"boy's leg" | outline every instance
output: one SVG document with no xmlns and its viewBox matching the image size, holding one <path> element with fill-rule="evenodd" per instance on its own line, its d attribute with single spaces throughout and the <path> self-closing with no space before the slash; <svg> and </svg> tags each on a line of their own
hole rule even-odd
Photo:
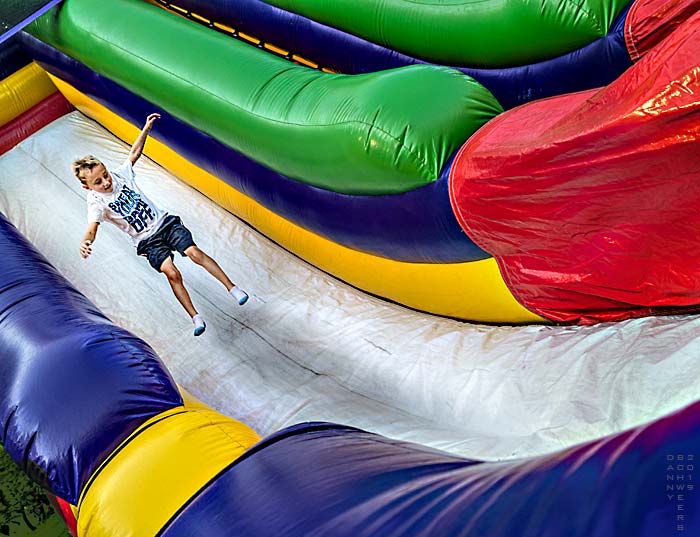
<svg viewBox="0 0 700 537">
<path fill-rule="evenodd" d="M 194 263 L 201 266 L 225 286 L 229 291 L 234 287 L 234 283 L 229 278 L 216 261 L 194 244 L 183 251 Z"/>
<path fill-rule="evenodd" d="M 191 317 L 194 324 L 194 335 L 198 336 L 204 333 L 206 325 L 193 305 L 189 294 L 184 286 L 182 276 L 178 269 L 174 266 L 172 252 L 166 240 L 167 233 L 173 222 L 167 216 L 163 229 L 157 232 L 152 236 L 140 242 L 137 246 L 137 254 L 147 257 L 149 263 L 156 271 L 161 272 L 166 276 L 176 298 Z"/>
<path fill-rule="evenodd" d="M 175 250 L 188 257 L 196 264 L 201 266 L 216 279 L 223 284 L 240 306 L 247 302 L 249 297 L 247 293 L 236 286 L 221 268 L 216 261 L 196 246 L 191 233 L 182 223 L 179 217 L 174 217 L 175 220 L 168 230 L 164 238 L 170 250 Z"/>
<path fill-rule="evenodd" d="M 248 301 L 249 297 L 247 293 L 235 285 L 228 277 L 220 267 L 216 261 L 196 246 L 197 245 L 191 245 L 183 251 L 193 262 L 201 266 L 219 281 L 223 284 L 239 305 L 243 305 Z"/>
<path fill-rule="evenodd" d="M 169 257 L 161 264 L 160 269 L 167 278 L 170 285 L 177 299 L 183 307 L 192 318 L 197 315 L 197 311 L 194 306 L 189 295 L 189 294 L 184 286 L 181 274 L 170 257 Z"/>
</svg>

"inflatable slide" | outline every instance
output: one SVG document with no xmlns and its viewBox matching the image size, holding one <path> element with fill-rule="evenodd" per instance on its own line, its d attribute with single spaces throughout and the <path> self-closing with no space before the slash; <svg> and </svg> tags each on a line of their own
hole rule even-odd
<svg viewBox="0 0 700 537">
<path fill-rule="evenodd" d="M 697 291 L 695 210 L 698 16 L 694 2 L 612 2 L 475 4 L 376 2 L 161 2 L 68 0 L 33 23 L 1 49 L 16 65 L 4 74 L 0 208 L 74 283 L 66 282 L 5 217 L 0 220 L 3 256 L 0 286 L 0 412 L 4 446 L 30 476 L 60 498 L 77 535 L 667 535 L 698 530 L 698 498 L 691 487 L 698 448 L 696 371 Z M 175 301 L 154 284 L 154 275 L 108 233 L 92 266 L 71 254 L 85 219 L 80 186 L 60 167 L 82 149 L 116 161 L 125 145 L 84 116 L 91 117 L 128 143 L 151 111 L 163 114 L 146 154 L 218 204 L 218 208 L 150 162 L 139 163 L 139 177 L 180 213 L 253 291 L 251 304 L 239 313 L 186 269 L 213 318 L 213 337 L 203 343 L 183 342 Z M 533 326 L 474 326 L 405 309 L 399 305 L 458 319 Z M 301 259 L 290 256 L 243 224 L 233 223 L 225 208 Z M 216 412 L 176 385 L 175 380 L 224 413 Z M 596 326 L 540 326 L 545 323 L 600 323 Z"/>
<path fill-rule="evenodd" d="M 689 222 L 696 213 L 677 204 L 691 199 L 674 200 L 675 211 L 656 215 L 651 226 L 644 205 L 631 212 L 629 207 L 685 189 L 694 167 L 694 136 L 676 138 L 669 133 L 695 128 L 685 111 L 694 104 L 691 88 L 664 99 L 668 79 L 693 85 L 686 75 L 692 66 L 692 24 L 687 24 L 604 88 L 558 96 L 500 114 L 503 108 L 486 87 L 457 70 L 422 64 L 351 76 L 308 69 L 138 0 L 111 2 L 97 9 L 91 2 L 76 0 L 39 19 L 27 29 L 42 41 L 26 38 L 33 55 L 56 78 L 58 86 L 80 107 L 118 134 L 124 119 L 136 124 L 145 109 L 158 109 L 173 120 L 163 127 L 165 144 L 188 162 L 166 163 L 207 195 L 310 263 L 365 291 L 420 310 L 467 320 L 506 323 L 561 321 L 586 323 L 697 308 L 694 248 L 676 233 L 678 221 Z M 481 182 L 499 194 L 508 189 L 508 205 L 492 203 Z M 602 10 L 608 28 L 621 7 L 614 5 Z M 636 184 L 640 199 L 626 197 L 628 184 Z M 644 112 L 650 103 L 664 103 L 654 115 Z M 579 207 L 582 198 L 590 198 L 589 212 Z M 650 260 L 642 265 L 636 262 L 640 255 Z M 673 251 L 658 252 L 659 243 Z M 182 54 L 177 42 L 188 42 Z"/>
<path fill-rule="evenodd" d="M 698 530 L 696 490 L 686 488 L 694 475 L 694 459 L 700 440 L 697 423 L 698 403 L 644 426 L 544 456 L 494 463 L 466 459 L 348 427 L 326 423 L 307 423 L 287 428 L 261 441 L 253 430 L 180 392 L 158 357 L 147 344 L 111 322 L 73 287 L 2 217 L 0 239 L 4 254 L 0 301 L 2 307 L 0 408 L 5 449 L 38 482 L 75 507 L 77 536 L 267 535 L 659 535 Z M 688 517 L 679 518 L 678 512 L 688 508 Z"/>
</svg>

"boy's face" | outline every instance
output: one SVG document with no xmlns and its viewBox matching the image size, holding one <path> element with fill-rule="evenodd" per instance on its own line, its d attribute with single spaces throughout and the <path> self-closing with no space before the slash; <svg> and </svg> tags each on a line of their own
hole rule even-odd
<svg viewBox="0 0 700 537">
<path fill-rule="evenodd" d="M 85 182 L 86 183 L 82 185 L 84 189 L 93 190 L 100 193 L 108 193 L 112 192 L 112 187 L 113 187 L 111 174 L 106 169 L 103 164 L 98 164 L 91 169 L 84 173 L 82 177 Z"/>
</svg>

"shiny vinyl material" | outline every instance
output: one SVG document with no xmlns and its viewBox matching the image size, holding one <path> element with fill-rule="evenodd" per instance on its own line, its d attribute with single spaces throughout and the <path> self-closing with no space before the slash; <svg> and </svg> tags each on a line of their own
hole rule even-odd
<svg viewBox="0 0 700 537">
<path fill-rule="evenodd" d="M 435 66 L 419 65 L 359 76 L 336 75 L 308 69 L 174 16 L 152 5 L 135 0 L 117 0 L 97 5 L 89 0 L 71 0 L 56 12 L 50 12 L 28 27 L 29 32 L 146 99 L 160 104 L 166 111 L 272 169 L 299 181 L 345 194 L 388 194 L 402 192 L 436 181 L 448 158 L 473 132 L 503 110 L 501 106 L 486 88 L 456 70 Z M 186 50 L 177 45 L 186 41 Z"/>
<path fill-rule="evenodd" d="M 262 41 L 262 47 L 274 46 L 276 50 L 283 50 L 292 58 L 302 56 L 325 68 L 329 68 L 347 74 L 358 74 L 372 72 L 426 62 L 417 58 L 377 44 L 339 29 L 331 23 L 323 24 L 293 12 L 279 8 L 259 0 L 178 0 L 175 4 L 181 9 L 189 9 L 194 22 L 202 22 L 201 18 L 208 20 L 220 31 L 222 25 Z M 622 33 L 630 4 L 618 14 L 605 35 L 576 50 L 559 56 L 550 50 L 551 59 L 534 62 L 530 60 L 517 66 L 506 68 L 482 68 L 451 66 L 472 77 L 486 87 L 506 109 L 537 99 L 607 85 L 632 64 Z M 428 47 L 429 43 L 422 40 L 416 46 Z M 406 3 L 406 9 L 417 6 Z M 690 3 L 698 0 L 682 0 Z M 160 4 L 170 4 L 164 0 Z M 464 21 L 470 25 L 474 21 Z"/>
<path fill-rule="evenodd" d="M 450 185 L 454 209 L 467 234 L 480 246 L 494 255 L 513 294 L 525 306 L 550 320 L 588 323 L 700 309 L 699 241 L 700 169 L 697 162 L 700 151 L 700 11 L 690 18 L 609 87 L 533 103 L 505 113 L 488 124 L 464 145 L 453 164 Z"/>
<path fill-rule="evenodd" d="M 237 446 L 228 446 L 230 431 L 221 445 L 214 440 L 226 420 L 207 413 L 198 406 L 195 414 L 186 414 L 173 407 L 149 418 L 129 441 L 121 443 L 94 473 L 84 496 L 84 535 L 150 535 L 170 515 L 161 535 L 306 535 L 315 533 L 337 535 L 485 534 L 494 535 L 652 536 L 663 535 L 677 512 L 668 495 L 647 493 L 653 490 L 668 490 L 668 460 L 698 451 L 698 403 L 654 423 L 549 455 L 500 463 L 469 460 L 341 426 L 329 424 L 306 424 L 281 431 L 235 459 L 256 437 L 251 433 Z M 67 376 L 51 375 L 56 382 L 66 382 L 90 372 L 91 361 L 80 360 Z M 139 398 L 130 408 L 153 401 L 150 385 L 136 387 Z M 145 499 L 164 495 L 172 490 L 172 496 L 150 508 Z M 683 531 L 698 533 L 698 518 L 688 518 Z M 166 421 L 186 416 L 177 432 L 165 427 Z M 700 508 L 696 496 L 688 496 L 688 510 Z M 190 472 L 178 480 L 179 462 L 183 462 Z M 59 85 L 77 101 L 80 97 L 62 81 Z M 83 104 L 94 111 L 101 107 L 84 97 Z M 116 121 L 111 121 L 131 138 L 134 133 Z M 41 386 L 63 397 L 62 388 L 55 391 L 41 379 Z M 141 471 L 146 466 L 154 479 L 142 485 L 141 480 L 152 476 Z M 116 393 L 106 388 L 99 391 L 102 398 Z M 24 325 L 14 333 L 31 336 Z M 65 347 L 76 348 L 76 342 L 69 337 Z M 218 463 L 204 471 L 202 461 Z M 15 390 L 0 386 L 0 394 Z M 43 426 L 36 435 L 37 439 L 48 429 Z M 111 113 L 100 109 L 99 114 L 106 118 Z M 139 371 L 145 378 L 152 372 Z M 98 486 L 109 480 L 111 486 Z"/>
<path fill-rule="evenodd" d="M 41 102 L 20 115 L 8 123 L 0 127 L 0 155 L 12 148 L 19 142 L 54 120 L 73 110 L 72 106 L 61 93 L 57 91 Z"/>
<path fill-rule="evenodd" d="M 96 472 L 82 495 L 78 507 L 78 535 L 93 537 L 139 537 L 156 535 L 169 520 L 223 470 L 261 439 L 251 428 L 227 416 L 220 414 L 201 404 L 193 407 L 186 401 L 185 405 L 155 416 L 138 429 L 130 438 L 117 448 L 105 465 Z M 206 525 L 203 525 L 194 535 L 206 535 Z"/>
<path fill-rule="evenodd" d="M 625 42 L 631 58 L 636 61 L 665 39 L 677 29 L 685 20 L 689 18 L 700 9 L 700 0 L 638 0 L 632 3 L 625 29 Z"/>
<path fill-rule="evenodd" d="M 43 67 L 84 94 L 89 95 L 136 126 L 153 110 L 160 110 L 163 115 L 150 136 L 162 141 L 193 163 L 280 216 L 312 232 L 346 247 L 398 261 L 418 263 L 455 263 L 485 259 L 490 256 L 474 245 L 460 227 L 451 208 L 447 185 L 451 158 L 436 181 L 417 189 L 393 195 L 363 196 L 341 194 L 295 181 L 259 164 L 250 158 L 166 113 L 160 108 L 24 32 L 21 41 Z"/>
<path fill-rule="evenodd" d="M 43 100 L 57 90 L 44 71 L 36 63 L 29 63 L 0 82 L 0 101 L 2 105 L 0 109 L 0 126 L 5 125 Z"/>
<path fill-rule="evenodd" d="M 34 480 L 64 499 L 76 504 L 81 489 L 91 474 L 118 444 L 148 418 L 181 403 L 181 398 L 169 374 L 150 347 L 123 329 L 114 325 L 47 263 L 4 217 L 0 215 L 0 342 L 0 425 L 4 448 Z"/>
<path fill-rule="evenodd" d="M 417 309 L 445 316 L 497 323 L 529 323 L 544 322 L 543 318 L 527 310 L 515 300 L 503 281 L 495 260 L 491 258 L 462 263 L 405 263 L 368 254 L 347 248 L 314 234 L 266 209 L 245 195 L 223 184 L 219 179 L 185 159 L 167 146 L 152 138 L 146 151 L 149 156 L 213 200 L 314 266 L 366 291 Z M 97 102 L 82 94 L 59 79 L 53 79 L 60 90 L 76 108 L 105 126 L 122 139 L 134 139 L 138 134 L 138 129 Z"/>
<path fill-rule="evenodd" d="M 253 294 L 251 304 L 239 309 L 208 274 L 191 263 L 178 262 L 191 289 L 204 290 L 211 305 L 204 305 L 207 323 L 207 339 L 192 337 L 191 325 L 167 285 L 121 236 L 103 236 L 88 263 L 76 255 L 75 239 L 84 233 L 84 200 L 80 186 L 65 169 L 66 181 L 57 180 L 50 163 L 65 162 L 65 155 L 97 153 L 108 162 L 121 162 L 126 145 L 104 127 L 76 110 L 48 126 L 16 150 L 0 157 L 0 208 L 45 254 L 58 269 L 80 283 L 80 291 L 128 330 L 144 335 L 153 349 L 165 358 L 176 379 L 216 408 L 266 434 L 298 422 L 321 419 L 356 426 L 387 436 L 443 449 L 460 456 L 493 460 L 540 455 L 655 420 L 699 400 L 700 315 L 657 316 L 592 326 L 483 326 L 412 311 L 353 289 L 284 250 L 182 181 L 180 168 L 164 169 L 149 158 L 137 162 L 139 180 L 146 192 L 156 192 L 164 207 L 174 208 L 226 268 Z M 106 288 L 88 274 L 110 272 L 115 258 L 120 260 L 114 283 Z M 53 212 L 32 210 L 60 199 Z"/>
<path fill-rule="evenodd" d="M 680 486 L 688 484 L 669 480 L 668 476 L 682 475 L 687 480 L 686 458 L 700 449 L 700 403 L 696 403 L 672 415 L 628 431 L 543 456 L 505 462 L 487 462 L 463 459 L 413 444 L 393 440 L 356 429 L 325 423 L 300 424 L 275 433 L 247 452 L 185 508 L 160 535 L 164 537 L 190 537 L 194 535 L 252 537 L 279 535 L 289 536 L 447 536 L 532 537 L 551 536 L 584 537 L 653 537 L 672 534 L 681 525 L 690 536 L 700 533 L 700 517 L 689 515 L 678 522 L 676 492 L 666 492 L 668 483 Z M 683 503 L 689 514 L 700 508 L 698 497 L 693 490 L 685 492 Z M 672 456 L 672 470 L 667 470 Z"/>
<path fill-rule="evenodd" d="M 143 360 L 125 365 L 124 353 L 140 344 L 127 332 L 116 330 L 95 342 L 91 322 L 66 335 L 74 316 L 111 326 L 78 293 L 64 287 L 33 285 L 44 268 L 39 263 L 21 275 L 31 282 L 18 281 L 14 270 L 0 286 L 0 342 L 2 362 L 0 390 L 0 425 L 15 444 L 30 427 L 18 429 L 39 405 L 50 406 L 58 425 L 44 418 L 24 446 L 23 454 L 46 453 L 47 437 L 60 441 L 50 448 L 59 450 L 70 433 L 80 440 L 78 454 L 87 446 L 96 451 L 110 444 L 106 436 L 123 437 L 127 412 L 140 427 L 125 441 L 90 457 L 74 456 L 74 466 L 56 464 L 52 484 L 71 478 L 70 472 L 91 466 L 76 460 L 104 461 L 98 468 L 90 467 L 91 480 L 81 487 L 85 537 L 153 535 L 166 518 L 171 517 L 159 535 L 346 535 L 443 535 L 536 536 L 544 535 L 653 537 L 666 534 L 678 519 L 673 494 L 686 489 L 669 488 L 669 476 L 684 476 L 682 461 L 698 452 L 699 403 L 653 423 L 548 455 L 499 463 L 469 460 L 334 424 L 302 424 L 279 432 L 238 457 L 257 437 L 252 432 L 196 405 L 186 413 L 166 395 L 173 383 L 153 380 L 160 374 L 167 377 L 151 350 Z M 132 139 L 134 128 L 62 82 L 56 82 L 72 98 Z M 92 412 L 89 433 L 72 423 L 64 424 L 65 411 L 74 421 L 82 404 Z M 695 120 L 695 108 L 678 96 L 694 86 L 669 85 L 667 103 L 677 97 Z M 669 53 L 683 58 L 680 44 L 697 40 L 682 32 L 666 43 Z M 690 534 L 700 533 L 698 518 L 689 516 L 682 528 Z M 610 113 L 624 109 L 625 99 L 601 103 Z M 697 495 L 688 495 L 686 504 L 690 513 L 700 509 Z M 650 116 L 663 115 L 653 104 L 641 110 Z M 32 259 L 30 248 L 21 252 L 20 263 Z M 9 233 L 10 246 L 22 243 L 22 238 Z M 591 94 L 580 94 L 592 105 L 600 105 Z M 16 405 L 12 399 L 25 391 L 25 399 Z M 76 378 L 80 396 L 89 398 L 76 403 Z M 638 78 L 640 88 L 655 85 Z M 0 251 L 12 251 L 1 240 Z M 105 338 L 113 345 L 98 348 Z M 683 127 L 682 116 L 671 116 Z M 669 467 L 669 457 L 681 464 Z M 155 497 L 160 501 L 150 506 L 147 501 Z M 27 288 L 39 296 L 22 294 Z M 64 403 L 56 414 L 56 400 Z M 52 335 L 62 333 L 55 345 Z M 6 406 L 12 410 L 5 422 Z M 48 348 L 48 360 L 40 353 Z M 564 338 L 565 330 L 554 332 Z M 100 405 L 114 405 L 107 411 Z"/>
<path fill-rule="evenodd" d="M 23 50 L 18 41 L 17 37 L 15 36 L 0 45 L 0 80 L 4 79 L 8 76 L 17 71 L 31 62 L 31 58 Z"/>
<path fill-rule="evenodd" d="M 323 237 L 333 240 L 338 240 L 341 245 L 359 249 L 370 254 L 369 258 L 352 254 L 348 257 L 353 258 L 351 263 L 340 260 L 340 256 L 336 255 L 330 262 L 318 252 L 340 251 L 336 248 L 313 248 L 309 245 L 316 242 L 317 236 L 309 240 L 300 241 L 295 233 L 292 239 L 288 230 L 281 231 L 277 226 L 270 226 L 270 221 L 266 218 L 257 218 L 263 221 L 266 228 L 273 227 L 276 235 L 281 234 L 283 238 L 282 244 L 288 245 L 295 252 L 304 252 L 304 258 L 309 260 L 317 266 L 331 272 L 342 279 L 367 291 L 412 307 L 431 312 L 476 321 L 503 322 L 521 322 L 529 320 L 537 321 L 543 318 L 555 321 L 574 322 L 597 322 L 597 320 L 614 319 L 618 320 L 633 316 L 649 314 L 653 312 L 662 313 L 670 313 L 676 311 L 676 307 L 684 308 L 693 303 L 683 302 L 682 298 L 678 304 L 658 304 L 659 310 L 648 309 L 656 306 L 644 303 L 638 308 L 634 297 L 626 303 L 615 305 L 600 305 L 599 309 L 610 309 L 615 310 L 609 318 L 607 313 L 598 314 L 594 312 L 596 305 L 588 303 L 588 295 L 598 292 L 611 294 L 606 290 L 584 290 L 576 295 L 569 295 L 561 300 L 563 309 L 569 308 L 570 313 L 562 313 L 553 310 L 557 305 L 549 309 L 537 304 L 537 300 L 544 300 L 543 296 L 549 291 L 538 287 L 539 283 L 530 286 L 527 292 L 518 287 L 518 282 L 512 279 L 511 275 L 501 262 L 498 267 L 500 275 L 495 267 L 477 260 L 482 251 L 490 254 L 497 252 L 503 241 L 498 238 L 498 225 L 509 225 L 503 222 L 495 225 L 490 229 L 484 230 L 499 243 L 491 247 L 475 238 L 468 222 L 462 224 L 466 234 L 462 244 L 466 246 L 468 238 L 474 240 L 480 249 L 466 249 L 455 254 L 452 258 L 439 243 L 434 250 L 431 246 L 424 249 L 422 245 L 426 244 L 426 235 L 421 240 L 422 244 L 413 241 L 413 237 L 417 237 L 419 233 L 406 233 L 406 240 L 399 244 L 394 239 L 400 235 L 403 230 L 400 224 L 394 225 L 399 221 L 395 219 L 391 226 L 386 227 L 370 225 L 362 229 L 358 228 L 357 233 L 353 236 L 347 233 L 337 225 L 337 221 L 326 227 L 322 221 L 323 216 L 303 209 L 308 199 L 298 200 L 297 210 L 291 212 L 288 204 L 277 201 L 271 208 L 275 211 L 280 210 L 284 219 L 288 216 L 291 220 L 303 225 L 310 222 L 311 231 L 320 233 Z M 442 289 L 449 288 L 448 293 L 439 292 L 439 300 L 431 298 L 426 302 L 421 301 L 426 295 L 435 297 L 438 293 L 427 291 L 418 297 L 413 289 L 415 278 L 410 278 L 404 275 L 411 273 L 415 269 L 423 273 L 423 267 L 415 266 L 395 265 L 391 262 L 388 268 L 384 262 L 376 262 L 373 254 L 377 254 L 401 261 L 418 262 L 427 261 L 431 263 L 436 262 L 462 261 L 466 259 L 474 260 L 446 270 L 439 269 L 429 268 L 432 277 L 442 279 L 439 283 L 430 283 L 433 287 Z M 500 138 L 494 151 L 496 155 L 488 165 L 498 165 L 501 153 L 507 154 L 513 147 L 511 140 L 517 141 L 520 137 L 527 136 L 532 133 L 523 127 L 528 123 L 518 122 L 509 123 L 508 130 L 500 130 Z M 420 213 L 422 217 L 426 217 L 431 226 L 426 227 L 418 226 L 421 232 L 437 229 L 437 237 L 441 239 L 448 238 L 447 242 L 441 243 L 449 249 L 452 238 L 460 238 L 460 233 L 455 234 L 454 222 L 442 217 L 432 218 L 433 214 L 424 215 Z M 292 199 L 287 189 L 284 193 L 279 192 L 273 187 L 260 196 L 261 191 L 257 190 L 255 198 L 263 201 L 273 199 L 278 193 L 285 198 L 285 202 Z M 603 287 L 610 286 L 622 289 L 623 293 L 631 290 L 624 287 L 629 284 L 633 294 L 635 284 L 631 282 L 611 282 L 603 281 L 599 286 Z M 439 196 L 434 199 L 426 199 L 427 202 L 439 200 L 440 204 L 431 204 L 430 210 L 436 214 L 445 209 L 444 196 Z M 498 116 L 475 134 L 478 139 L 484 133 L 500 124 L 501 118 L 506 116 Z M 192 23 L 181 19 L 161 12 L 163 19 L 170 21 L 175 19 L 190 30 L 196 26 Z M 523 184 L 534 184 L 527 176 L 528 170 L 517 168 L 518 164 L 516 160 L 514 172 L 524 179 Z M 355 214 L 347 214 L 336 211 L 337 218 L 345 224 L 351 222 Z M 530 255 L 532 264 L 545 263 L 547 258 L 538 252 Z M 681 16 L 687 14 L 688 9 L 672 10 L 672 21 L 678 21 Z M 351 168 L 355 169 L 357 162 L 350 163 L 341 159 L 337 165 L 347 171 Z M 498 204 L 492 204 L 489 210 L 493 210 L 492 218 L 500 219 Z M 403 199 L 391 198 L 398 203 L 394 206 L 400 209 L 409 209 L 408 205 L 404 207 L 401 202 L 406 201 L 409 196 Z M 510 293 L 518 301 L 519 311 L 513 312 Z M 437 182 L 432 182 L 429 186 L 442 187 L 453 180 L 443 182 L 440 178 Z M 542 273 L 524 271 L 535 281 Z M 318 167 L 314 167 L 314 173 L 325 173 L 324 163 Z M 557 99 L 553 99 L 545 105 L 538 103 L 533 104 L 533 110 L 538 110 L 537 106 L 548 106 Z M 228 39 L 227 44 L 232 45 L 237 49 L 241 43 Z M 420 189 L 415 189 L 416 196 L 412 201 L 416 200 L 425 192 Z M 558 275 L 554 274 L 553 278 L 554 282 L 548 282 L 555 288 L 558 284 Z M 369 208 L 369 214 L 374 209 L 378 209 L 379 205 L 368 204 L 365 209 Z M 497 293 L 496 299 L 485 300 L 483 295 L 487 295 Z M 448 283 L 448 278 L 454 276 L 463 278 L 452 283 Z M 552 229 L 562 225 L 555 217 L 552 224 Z M 476 286 L 483 290 L 478 295 L 470 291 Z M 444 194 L 440 189 L 430 190 L 429 194 Z M 471 141 L 467 141 L 463 154 L 471 148 Z M 382 211 L 382 217 L 389 217 L 393 214 L 400 214 Z M 200 27 L 196 29 L 215 35 L 215 32 Z M 382 219 L 371 216 L 368 221 L 373 223 Z M 516 220 L 512 225 L 516 229 L 523 223 Z M 558 248 L 552 257 L 555 257 L 565 250 Z M 659 293 L 663 302 L 666 291 L 662 289 Z M 442 222 L 448 222 L 450 227 L 441 229 Z M 594 159 L 598 150 L 589 148 Z M 535 295 L 535 302 L 531 302 L 527 294 Z M 336 198 L 332 201 L 351 201 L 344 198 Z M 539 166 L 547 166 L 547 164 L 533 164 L 535 170 Z M 606 260 L 601 257 L 604 262 L 615 264 L 610 259 Z M 387 232 L 387 240 L 383 241 L 385 228 Z M 544 139 L 532 143 L 548 143 Z M 356 183 L 353 187 L 361 188 L 363 186 Z M 365 240 L 376 236 L 378 240 Z M 260 55 L 259 60 L 270 55 Z M 248 46 L 254 53 L 261 53 Z M 509 292 L 502 292 L 506 285 Z M 149 12 L 149 16 L 155 16 L 155 12 Z M 293 177 L 285 177 L 291 181 L 295 181 Z M 404 123 L 405 130 L 411 126 Z M 128 78 L 131 72 L 122 75 Z M 619 81 L 610 86 L 619 86 Z M 521 109 L 517 109 L 518 114 L 523 113 Z M 372 200 L 380 203 L 386 200 Z M 585 311 L 591 311 L 590 318 Z M 609 90 L 610 95 L 614 94 L 614 90 Z M 76 0 L 75 5 L 79 5 L 80 0 Z M 132 6 L 128 2 L 122 6 Z M 223 195 L 216 193 L 217 199 Z M 378 266 L 382 266 L 382 270 L 377 271 Z M 566 291 L 561 290 L 563 295 L 571 290 Z M 400 277 L 396 277 L 398 272 L 402 273 Z M 527 109 L 529 105 L 525 105 L 522 109 Z M 313 177 L 308 180 L 313 184 Z M 254 140 L 254 136 L 250 136 L 250 140 Z M 286 221 L 282 227 L 290 223 Z M 232 204 L 227 200 L 228 207 Z M 141 6 L 146 7 L 156 9 L 151 6 Z M 471 266 L 473 262 L 479 265 Z M 601 280 L 606 280 L 604 274 Z M 363 180 L 370 180 L 368 176 Z M 208 185 L 206 190 L 212 189 Z M 584 225 L 591 225 L 588 221 Z M 365 259 L 370 262 L 364 264 Z M 252 154 L 253 159 L 258 158 Z M 287 209 L 281 210 L 285 205 Z M 66 15 L 65 19 L 71 20 Z M 260 188 L 260 183 L 255 186 Z M 455 203 L 455 208 L 460 204 Z M 253 191 L 249 189 L 246 193 Z M 570 98 L 575 99 L 575 95 Z M 495 310 L 501 308 L 499 312 Z M 222 38 L 226 36 L 217 36 Z"/>
<path fill-rule="evenodd" d="M 423 0 L 417 3 L 400 0 L 265 0 L 270 4 L 363 37 L 370 41 L 432 62 L 449 65 L 479 67 L 503 67 L 533 63 L 573 51 L 605 35 L 616 16 L 630 2 L 627 0 L 585 0 L 574 2 L 563 0 L 472 0 L 455 2 L 451 0 Z"/>
</svg>

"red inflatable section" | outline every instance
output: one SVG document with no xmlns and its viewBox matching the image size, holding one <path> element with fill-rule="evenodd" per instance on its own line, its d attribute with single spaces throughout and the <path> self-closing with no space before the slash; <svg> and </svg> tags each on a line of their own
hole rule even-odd
<svg viewBox="0 0 700 537">
<path fill-rule="evenodd" d="M 48 124 L 74 109 L 72 105 L 59 92 L 55 92 L 45 99 L 20 115 L 0 128 L 0 155 L 6 152 L 20 142 Z"/>
<path fill-rule="evenodd" d="M 504 279 L 516 298 L 528 309 L 554 321 L 588 323 L 700 309 L 700 13 L 696 13 L 609 87 L 543 100 L 516 108 L 492 120 L 462 147 L 451 170 L 450 195 L 455 214 L 469 237 L 497 259 Z"/>
<path fill-rule="evenodd" d="M 636 0 L 630 9 L 625 22 L 624 36 L 627 49 L 632 60 L 636 61 L 676 30 L 678 26 L 700 9 L 700 0 Z"/>
<path fill-rule="evenodd" d="M 72 537 L 77 537 L 77 520 L 69 503 L 59 497 L 47 494 L 54 508 L 64 521 Z"/>
</svg>

